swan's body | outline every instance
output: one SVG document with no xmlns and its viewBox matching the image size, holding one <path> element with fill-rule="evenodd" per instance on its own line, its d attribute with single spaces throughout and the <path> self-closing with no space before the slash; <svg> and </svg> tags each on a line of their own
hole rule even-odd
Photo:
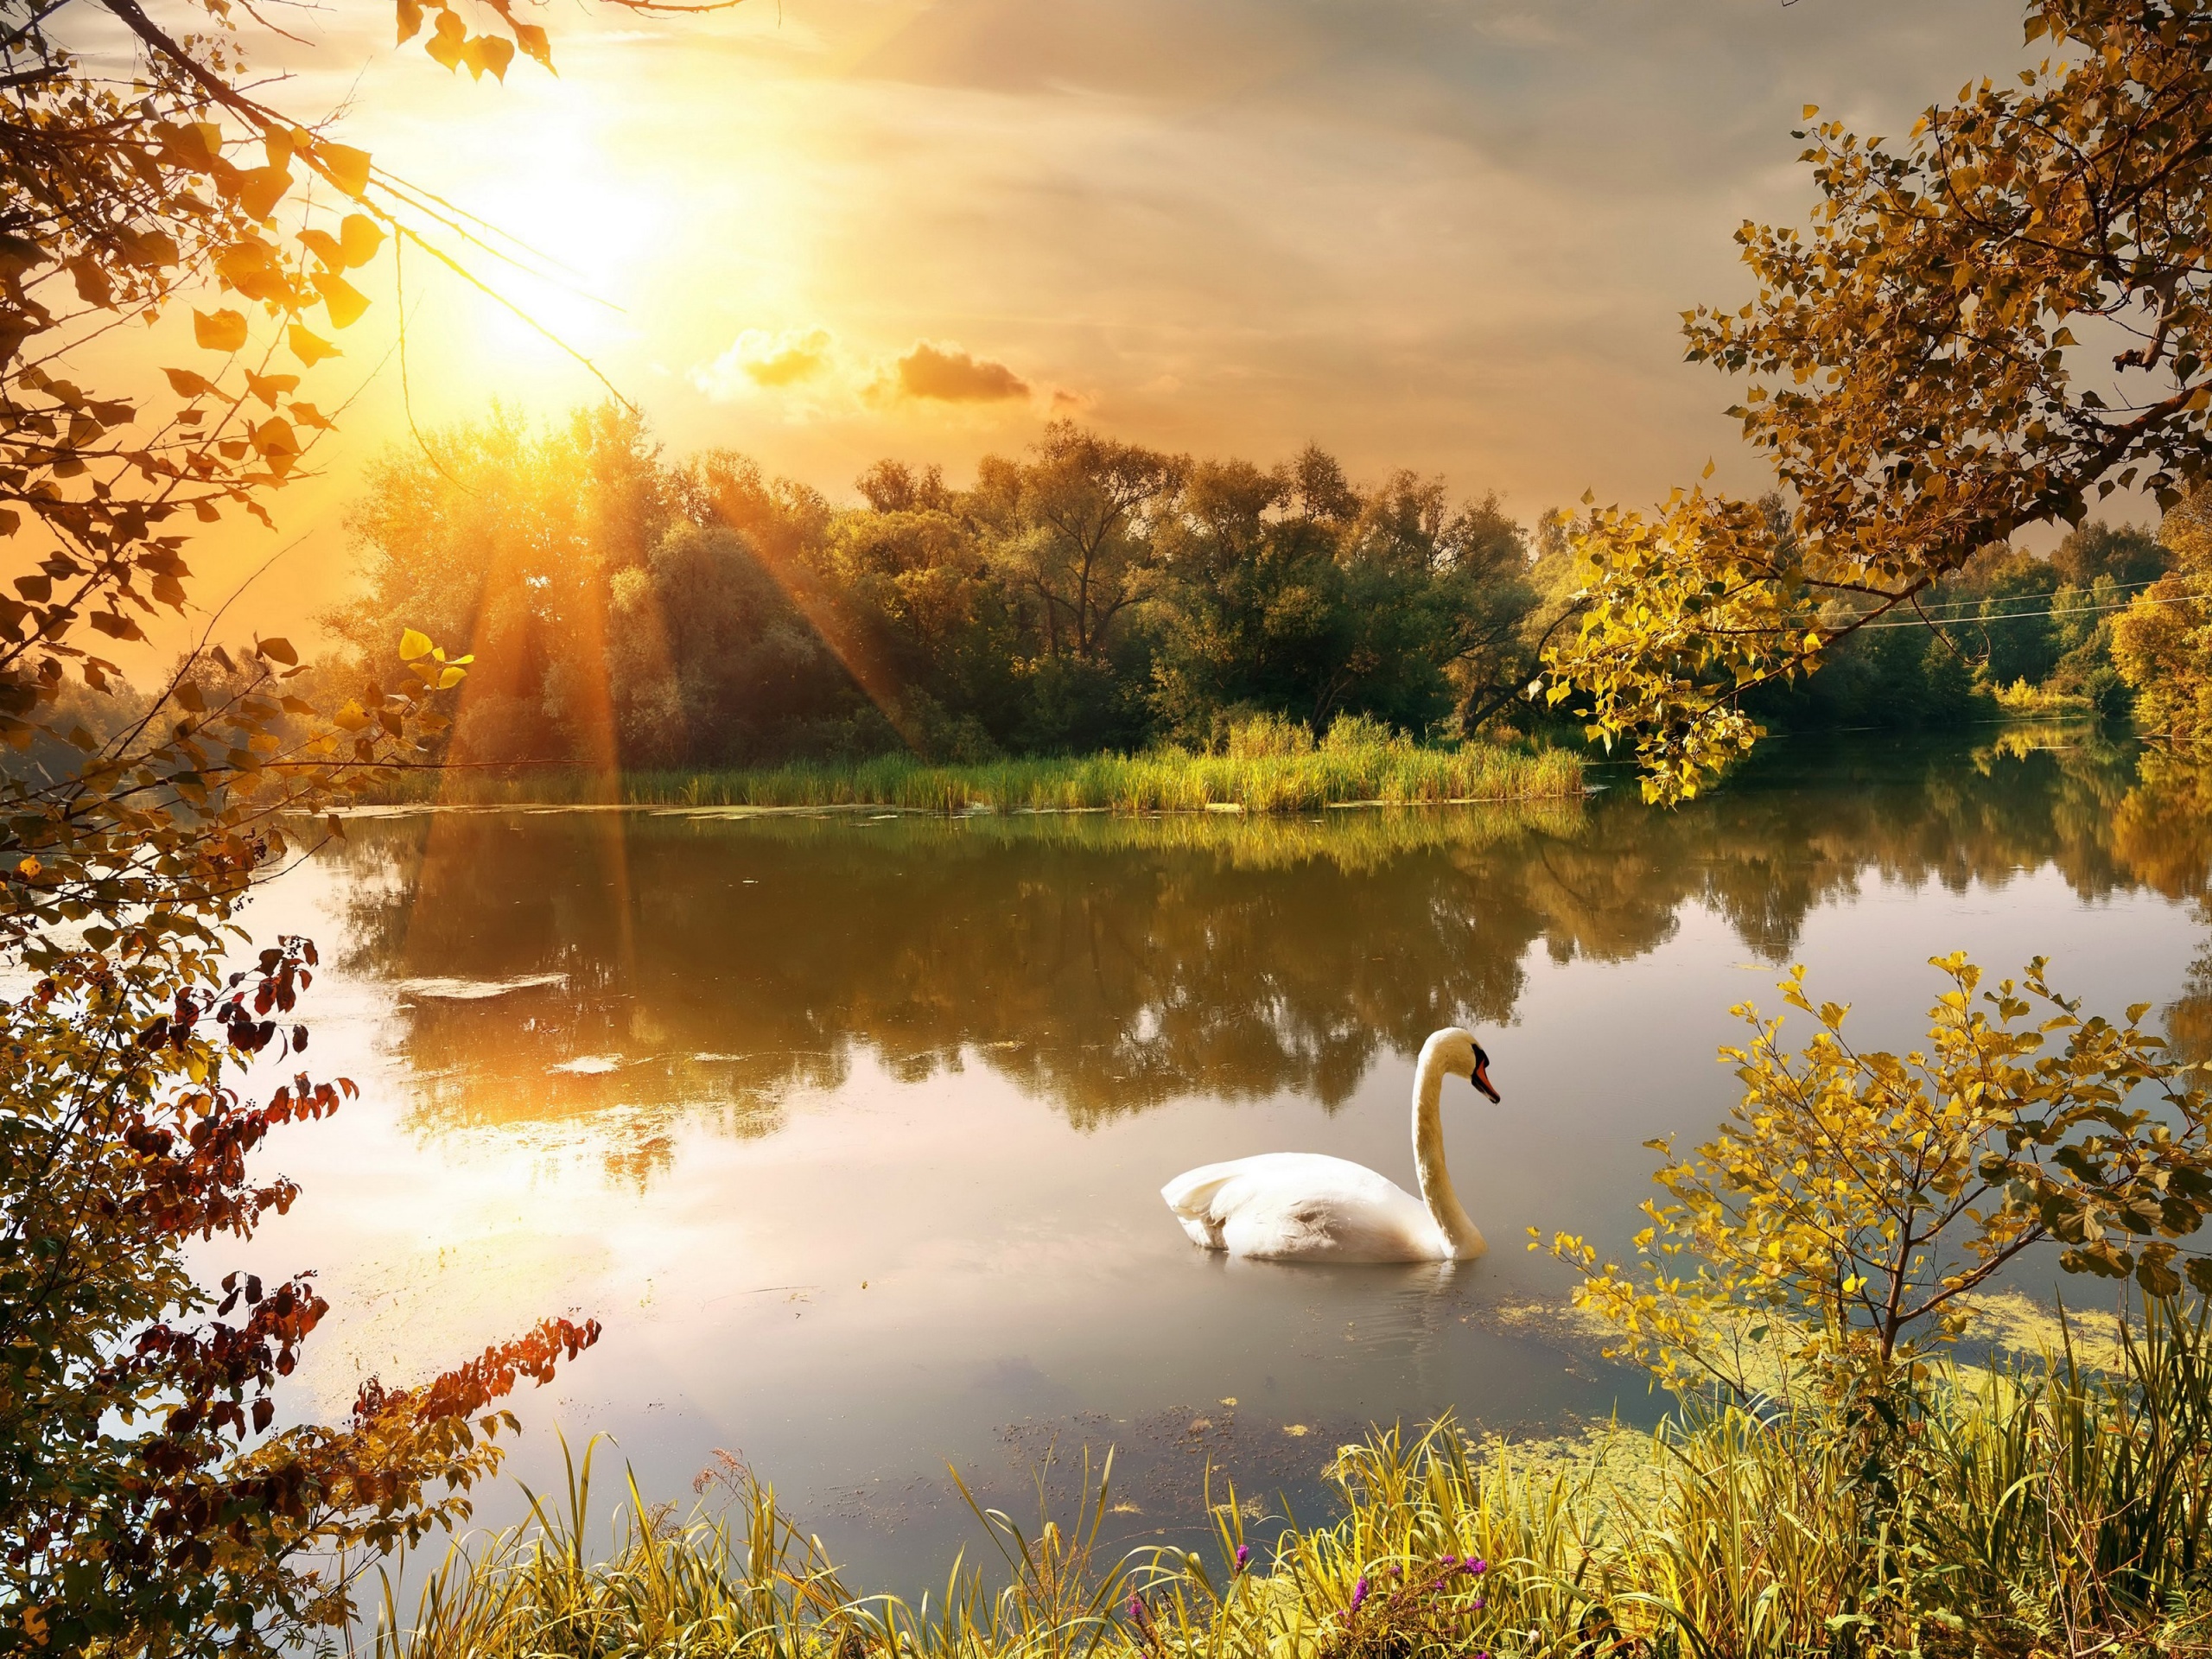
<svg viewBox="0 0 2212 1659">
<path fill-rule="evenodd" d="M 1441 1086 L 1446 1072 L 1467 1077 L 1496 1100 L 1486 1075 L 1486 1057 L 1465 1032 L 1450 1027 L 1433 1034 L 1421 1052 L 1413 1096 L 1413 1135 L 1420 1198 L 1364 1166 L 1320 1154 L 1269 1154 L 1200 1166 L 1174 1179 L 1161 1194 L 1192 1241 L 1211 1249 L 1263 1259 L 1372 1262 L 1466 1260 L 1484 1253 L 1486 1243 L 1456 1198 L 1446 1173 L 1440 1116 Z"/>
</svg>

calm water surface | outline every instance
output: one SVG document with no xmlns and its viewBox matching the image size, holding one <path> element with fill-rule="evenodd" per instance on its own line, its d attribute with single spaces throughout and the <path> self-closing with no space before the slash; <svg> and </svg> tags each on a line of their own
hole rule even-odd
<svg viewBox="0 0 2212 1659">
<path fill-rule="evenodd" d="M 1936 988 L 1925 958 L 1959 947 L 1998 969 L 2049 953 L 2058 981 L 2107 1007 L 2151 1000 L 2190 1039 L 2207 1031 L 2205 782 L 2141 776 L 2127 754 L 2014 740 L 2008 750 L 1878 745 L 1784 749 L 1727 790 L 1672 815 L 1646 810 L 1626 789 L 1542 811 L 1333 812 L 1309 820 L 429 812 L 354 821 L 347 844 L 287 876 L 259 900 L 254 927 L 314 933 L 331 969 L 313 995 L 316 1059 L 360 1081 L 363 1100 L 274 1154 L 308 1197 L 252 1248 L 264 1269 L 315 1265 L 334 1308 L 295 1387 L 296 1410 L 343 1411 L 362 1375 L 413 1380 L 553 1311 L 597 1315 L 606 1338 L 545 1391 L 525 1394 L 516 1471 L 542 1483 L 560 1464 L 553 1433 L 610 1436 L 649 1494 L 681 1497 L 721 1453 L 750 1463 L 865 1583 L 919 1589 L 977 1532 L 944 1475 L 954 1463 L 987 1499 L 1026 1507 L 1039 1460 L 1117 1446 L 1117 1526 L 1133 1541 L 1192 1523 L 1209 1463 L 1276 1511 L 1319 1512 L 1326 1451 L 1363 1423 L 1457 1412 L 1479 1427 L 1539 1433 L 1581 1416 L 1656 1414 L 1645 1388 L 1560 1329 L 1559 1271 L 1522 1249 L 1530 1225 L 1624 1240 L 1653 1166 L 1646 1139 L 1707 1132 L 1727 1109 L 1732 1081 L 1713 1059 L 1741 1000 L 1778 1007 L 1777 970 L 1802 960 L 1867 1039 L 1910 1042 Z M 1452 1176 L 1493 1253 L 1461 1268 L 1318 1269 L 1223 1262 L 1189 1246 L 1156 1192 L 1190 1165 L 1271 1149 L 1338 1153 L 1413 1185 L 1407 1104 L 1413 1053 L 1432 1027 L 1458 1021 L 1490 1048 L 1502 1107 L 1452 1084 L 1446 1109 Z M 514 1496 L 492 1494 L 480 1517 L 512 1518 Z"/>
</svg>

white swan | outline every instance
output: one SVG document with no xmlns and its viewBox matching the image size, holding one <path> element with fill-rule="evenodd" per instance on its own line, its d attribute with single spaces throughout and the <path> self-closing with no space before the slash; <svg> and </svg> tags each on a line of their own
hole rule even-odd
<svg viewBox="0 0 2212 1659">
<path fill-rule="evenodd" d="M 1456 1198 L 1446 1171 L 1440 1112 L 1443 1077 L 1447 1072 L 1468 1078 L 1494 1103 L 1501 1098 L 1486 1075 L 1487 1056 L 1467 1032 L 1452 1027 L 1433 1033 L 1420 1052 L 1413 1095 L 1413 1142 L 1421 1199 L 1363 1166 L 1322 1154 L 1269 1154 L 1201 1166 L 1177 1177 L 1160 1190 L 1164 1199 L 1194 1242 L 1211 1249 L 1255 1258 L 1368 1262 L 1468 1260 L 1484 1252 L 1486 1243 Z"/>
</svg>

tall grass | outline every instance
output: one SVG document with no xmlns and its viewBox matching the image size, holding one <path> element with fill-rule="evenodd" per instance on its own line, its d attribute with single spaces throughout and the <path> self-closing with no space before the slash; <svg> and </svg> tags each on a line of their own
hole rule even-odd
<svg viewBox="0 0 2212 1659">
<path fill-rule="evenodd" d="M 557 1655 L 762 1655 L 764 1659 L 1400 1659 L 1484 1655 L 1509 1659 L 1839 1659 L 1864 1655 L 2212 1652 L 2212 1346 L 2205 1310 L 2153 1309 L 2113 1372 L 2090 1373 L 2068 1351 L 2040 1368 L 1939 1376 L 1907 1453 L 1879 1492 L 1866 1480 L 1848 1426 L 1814 1414 L 1770 1421 L 1734 1408 L 1688 1414 L 1656 1434 L 1616 1433 L 1602 1457 L 1569 1466 L 1468 1440 L 1446 1421 L 1414 1437 L 1384 1430 L 1336 1454 L 1343 1517 L 1330 1526 L 1289 1529 L 1255 1549 L 1232 1492 L 1215 1511 L 1215 1558 L 1159 1548 L 1112 1558 L 1099 1545 L 1107 1471 L 1088 1479 L 1071 1521 L 1026 1533 L 1000 1512 L 977 1510 L 1003 1554 L 1003 1587 L 956 1562 L 941 1601 L 858 1596 L 759 1485 L 745 1484 L 729 1511 L 676 1525 L 631 1493 L 623 1535 L 611 1557 L 586 1560 L 588 1460 L 562 1516 L 547 1515 L 447 1562 L 405 1624 L 388 1602 L 375 1641 L 378 1659 Z"/>
<path fill-rule="evenodd" d="M 938 765 L 897 754 L 849 761 L 810 760 L 750 770 L 627 772 L 611 781 L 581 772 L 550 769 L 519 775 L 434 772 L 416 774 L 389 798 L 461 804 L 607 804 L 675 807 L 835 807 L 874 805 L 945 813 L 974 810 L 1167 812 L 1230 808 L 1258 814 L 1303 810 L 1351 803 L 1415 804 L 1560 799 L 1581 794 L 1582 762 L 1565 750 L 1529 751 L 1479 743 L 1443 747 L 1423 746 L 1363 724 L 1317 745 L 1202 753 L 1172 748 L 1128 754 L 1004 760 L 965 765 Z"/>
</svg>

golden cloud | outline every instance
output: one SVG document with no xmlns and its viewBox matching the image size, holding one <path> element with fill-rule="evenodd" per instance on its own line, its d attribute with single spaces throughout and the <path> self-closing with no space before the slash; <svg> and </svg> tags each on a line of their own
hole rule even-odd
<svg viewBox="0 0 2212 1659">
<path fill-rule="evenodd" d="M 741 334 L 721 356 L 691 373 L 691 379 L 711 397 L 723 402 L 744 389 L 744 384 L 771 391 L 790 388 L 823 374 L 832 365 L 834 338 L 826 329 L 817 328 L 805 331 L 749 329 Z"/>
<path fill-rule="evenodd" d="M 894 363 L 898 389 L 909 397 L 970 403 L 991 402 L 1027 397 L 1031 385 L 1003 363 L 976 358 L 963 348 L 944 349 L 922 341 Z"/>
</svg>

